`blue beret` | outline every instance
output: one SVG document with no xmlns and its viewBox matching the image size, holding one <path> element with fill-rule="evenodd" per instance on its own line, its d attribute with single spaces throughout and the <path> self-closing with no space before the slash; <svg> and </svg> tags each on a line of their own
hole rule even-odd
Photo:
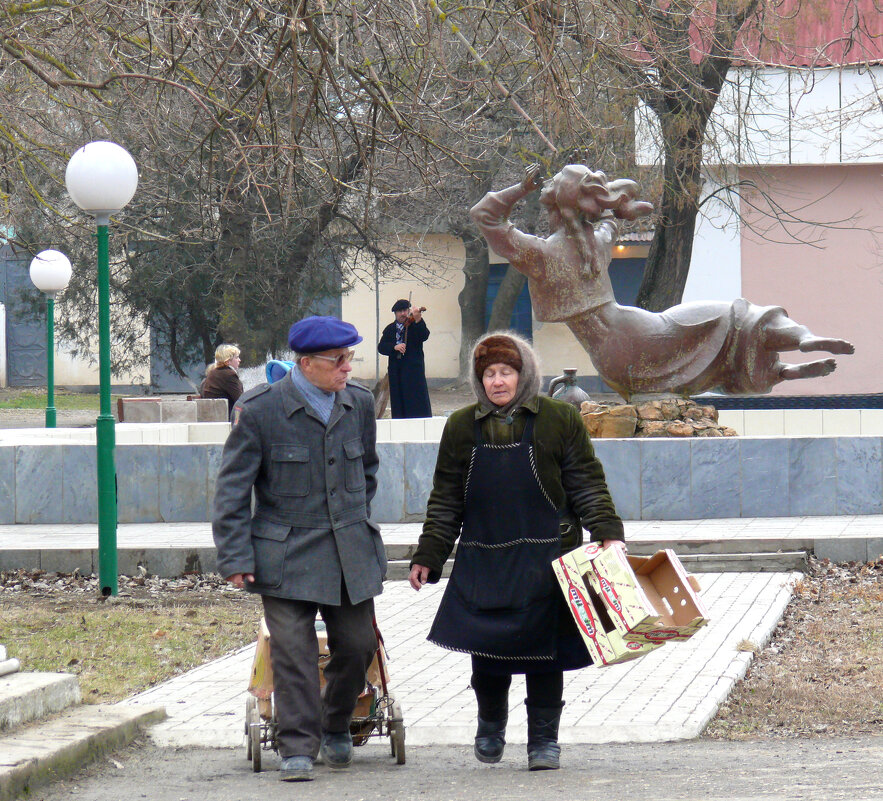
<svg viewBox="0 0 883 801">
<path fill-rule="evenodd" d="M 307 354 L 353 346 L 363 340 L 356 328 L 351 324 L 331 316 L 311 316 L 295 323 L 291 326 L 288 337 L 288 343 L 293 352 Z"/>
</svg>

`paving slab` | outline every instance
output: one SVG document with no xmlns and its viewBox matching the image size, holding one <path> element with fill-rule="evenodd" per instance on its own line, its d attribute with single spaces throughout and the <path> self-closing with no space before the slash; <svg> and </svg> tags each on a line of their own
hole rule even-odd
<svg viewBox="0 0 883 801">
<path fill-rule="evenodd" d="M 562 743 L 655 742 L 696 738 L 750 664 L 752 653 L 747 644 L 764 647 L 782 614 L 800 573 L 726 573 L 702 575 L 702 597 L 709 609 L 711 623 L 687 642 L 671 643 L 635 661 L 602 668 L 593 667 L 565 674 L 565 705 L 560 733 Z M 474 735 L 476 709 L 473 692 L 469 687 L 471 665 L 469 656 L 440 649 L 425 640 L 446 583 L 425 586 L 418 594 L 404 582 L 386 582 L 383 594 L 376 599 L 376 615 L 390 658 L 391 690 L 402 705 L 409 745 L 470 744 Z M 123 706 L 165 705 L 169 718 L 151 729 L 149 735 L 159 746 L 235 747 L 244 744 L 243 732 L 246 697 L 254 646 L 248 646 L 121 702 Z M 510 724 L 506 739 L 515 743 L 527 741 L 523 677 L 515 676 L 510 697 Z M 368 743 L 389 748 L 387 740 L 376 738 Z"/>
</svg>

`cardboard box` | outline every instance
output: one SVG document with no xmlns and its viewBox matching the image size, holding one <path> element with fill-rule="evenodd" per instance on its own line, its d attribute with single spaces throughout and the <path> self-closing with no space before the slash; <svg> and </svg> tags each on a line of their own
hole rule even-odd
<svg viewBox="0 0 883 801">
<path fill-rule="evenodd" d="M 706 607 L 698 595 L 698 582 L 687 574 L 675 553 L 669 549 L 661 550 L 649 557 L 626 556 L 620 549 L 610 548 L 605 550 L 592 543 L 570 552 L 574 563 L 602 599 L 616 627 L 625 639 L 631 641 L 656 643 L 671 640 L 686 640 L 707 624 L 709 618 Z"/>
<path fill-rule="evenodd" d="M 585 582 L 575 561 L 569 554 L 552 563 L 553 569 L 563 592 L 568 606 L 595 665 L 599 667 L 615 664 L 640 657 L 662 645 L 662 643 L 636 642 L 626 641 L 619 632 L 594 590 Z"/>
<path fill-rule="evenodd" d="M 272 665 L 270 655 L 270 634 L 264 618 L 261 616 L 255 653 L 248 687 L 248 691 L 262 702 L 270 699 L 274 689 Z M 378 657 L 376 653 L 366 675 L 366 690 L 360 695 L 354 715 L 359 716 L 366 716 L 373 713 L 374 694 L 373 687 L 383 690 Z M 321 689 L 325 687 L 324 666 L 330 657 L 327 641 L 327 632 L 323 628 L 316 631 L 319 648 L 319 657 L 318 661 L 320 684 Z M 380 645 L 379 652 L 386 668 L 386 658 L 384 648 Z"/>
</svg>

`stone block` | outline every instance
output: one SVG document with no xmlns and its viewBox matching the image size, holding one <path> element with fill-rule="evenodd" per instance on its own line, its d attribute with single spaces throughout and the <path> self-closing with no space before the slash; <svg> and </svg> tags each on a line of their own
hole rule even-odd
<svg viewBox="0 0 883 801">
<path fill-rule="evenodd" d="M 830 436 L 856 436 L 862 433 L 861 428 L 862 409 L 823 409 L 823 434 Z"/>
<path fill-rule="evenodd" d="M 126 423 L 157 423 L 161 421 L 161 400 L 158 398 L 140 398 L 136 399 L 122 399 L 123 419 Z"/>
<path fill-rule="evenodd" d="M 62 466 L 63 470 L 62 487 L 62 511 L 61 522 L 70 523 L 88 523 L 97 522 L 98 516 L 97 471 L 97 451 L 94 445 L 69 444 L 62 447 Z"/>
<path fill-rule="evenodd" d="M 207 450 L 205 445 L 163 445 L 159 450 L 160 461 L 159 468 L 159 491 L 160 519 L 165 522 L 208 521 L 207 482 Z"/>
<path fill-rule="evenodd" d="M 883 558 L 883 537 L 872 537 L 867 539 L 867 559 L 870 561 L 875 561 L 878 559 Z"/>
<path fill-rule="evenodd" d="M 691 442 L 691 519 L 720 518 L 738 517 L 741 512 L 741 483 L 740 444 L 738 440 L 733 438 L 715 438 L 713 439 L 697 439 Z"/>
<path fill-rule="evenodd" d="M 691 504 L 691 441 L 687 439 L 680 440 L 654 439 L 641 441 L 641 459 L 642 463 L 640 476 L 642 505 L 641 514 L 642 519 L 685 519 L 689 517 Z"/>
<path fill-rule="evenodd" d="M 71 549 L 62 548 L 58 549 L 42 549 L 40 553 L 40 568 L 49 573 L 60 573 L 71 574 L 78 570 L 81 575 L 89 575 L 97 572 L 97 553 L 91 549 Z"/>
<path fill-rule="evenodd" d="M 160 483 L 160 445 L 130 445 L 116 448 L 116 465 L 118 492 L 118 521 L 122 523 L 147 523 L 160 521 L 159 487 Z"/>
<path fill-rule="evenodd" d="M 741 517 L 772 517 L 787 516 L 789 512 L 789 493 L 788 440 L 783 438 L 741 438 L 739 441 L 741 453 L 742 504 Z"/>
<path fill-rule="evenodd" d="M 188 437 L 187 441 L 191 443 L 202 443 L 223 444 L 226 440 L 230 431 L 230 422 L 207 422 L 188 425 Z"/>
<path fill-rule="evenodd" d="M 839 437 L 834 440 L 836 457 L 836 514 L 847 515 L 878 515 L 883 513 L 883 468 L 881 468 L 881 440 L 876 437 Z"/>
<path fill-rule="evenodd" d="M 404 456 L 403 475 L 405 487 L 405 512 L 408 519 L 422 520 L 425 516 L 427 502 L 431 488 L 438 452 L 438 443 L 432 442 L 421 442 L 419 443 L 404 443 L 403 452 Z"/>
<path fill-rule="evenodd" d="M 163 400 L 161 404 L 161 422 L 166 423 L 184 423 L 197 422 L 197 407 L 195 401 L 177 400 Z"/>
<path fill-rule="evenodd" d="M 16 447 L 15 462 L 15 523 L 58 523 L 62 513 L 63 469 L 62 445 L 23 445 Z"/>
<path fill-rule="evenodd" d="M 868 558 L 868 539 L 855 537 L 840 537 L 827 539 L 816 539 L 814 549 L 815 556 L 820 559 L 826 558 L 835 563 L 850 562 L 865 562 Z"/>
<path fill-rule="evenodd" d="M 760 436 L 784 436 L 784 420 L 785 410 L 779 409 L 754 409 L 752 410 L 744 410 L 743 421 L 744 429 L 741 433 L 745 436 L 755 437 Z"/>
<path fill-rule="evenodd" d="M 784 435 L 789 436 L 819 436 L 823 434 L 823 409 L 787 409 L 784 414 Z"/>
<path fill-rule="evenodd" d="M 200 398 L 190 402 L 195 403 L 196 409 L 196 422 L 229 422 L 229 417 L 228 403 L 226 398 L 214 398 L 206 399 Z"/>
<path fill-rule="evenodd" d="M 0 449 L 0 498 L 5 499 L 0 505 L 0 524 L 11 524 L 15 522 L 15 463 L 16 447 L 11 445 L 2 445 Z"/>
<path fill-rule="evenodd" d="M 883 436 L 883 409 L 860 409 L 861 428 L 859 432 L 863 435 Z"/>
<path fill-rule="evenodd" d="M 835 438 L 817 437 L 791 438 L 789 445 L 789 514 L 793 516 L 816 515 L 836 515 L 837 477 Z"/>
<path fill-rule="evenodd" d="M 0 571 L 13 571 L 21 569 L 26 570 L 40 570 L 40 551 L 37 549 L 23 549 L 21 550 L 0 550 Z"/>
<path fill-rule="evenodd" d="M 224 445 L 213 443 L 205 446 L 206 450 L 207 494 L 207 501 L 208 519 L 211 520 L 212 514 L 213 504 L 216 488 L 217 476 L 220 468 Z"/>
<path fill-rule="evenodd" d="M 596 455 L 603 467 L 607 484 L 620 518 L 630 520 L 641 520 L 641 443 L 637 440 L 599 440 L 592 443 Z"/>
<path fill-rule="evenodd" d="M 371 506 L 371 519 L 381 523 L 390 523 L 403 522 L 405 514 L 404 444 L 399 442 L 384 442 L 376 444 L 380 462 L 377 474 L 378 489 Z"/>
</svg>

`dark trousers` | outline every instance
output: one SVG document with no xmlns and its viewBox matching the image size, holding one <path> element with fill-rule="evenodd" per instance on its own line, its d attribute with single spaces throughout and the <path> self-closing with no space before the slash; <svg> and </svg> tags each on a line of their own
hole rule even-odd
<svg viewBox="0 0 883 801">
<path fill-rule="evenodd" d="M 262 596 L 264 615 L 271 637 L 271 659 L 274 676 L 274 696 L 277 720 L 277 743 L 280 756 L 317 756 L 322 732 L 340 732 L 348 730 L 354 707 L 365 686 L 367 670 L 375 654 L 377 642 L 373 624 L 374 612 L 373 598 L 352 606 L 343 587 L 340 606 L 320 605 L 316 603 Z M 317 637 L 315 627 L 317 609 L 321 614 L 327 630 L 330 658 L 324 669 L 326 685 L 320 698 Z"/>
<path fill-rule="evenodd" d="M 498 721 L 505 718 L 508 712 L 508 696 L 511 683 L 511 674 L 486 672 L 473 668 L 471 683 L 477 699 L 479 717 L 487 721 Z M 563 670 L 546 672 L 525 674 L 527 695 L 525 702 L 528 707 L 547 708 L 561 708 L 563 704 Z"/>
</svg>

